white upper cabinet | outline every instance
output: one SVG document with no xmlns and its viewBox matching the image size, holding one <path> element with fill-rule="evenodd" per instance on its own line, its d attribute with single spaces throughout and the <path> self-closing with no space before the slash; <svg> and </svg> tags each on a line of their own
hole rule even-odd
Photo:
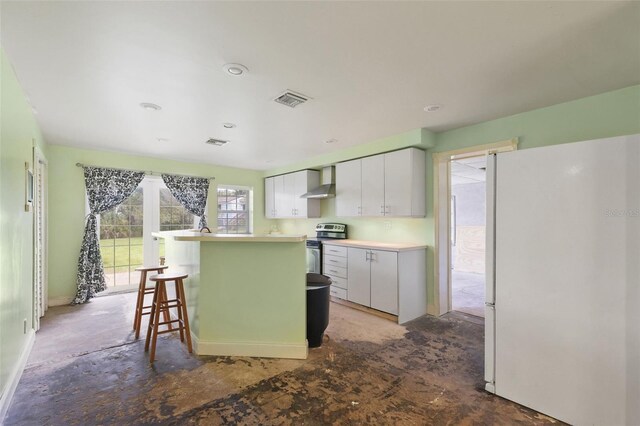
<svg viewBox="0 0 640 426">
<path fill-rule="evenodd" d="M 275 207 L 275 192 L 274 183 L 275 177 L 270 177 L 265 179 L 265 190 L 264 194 L 265 200 L 265 216 L 268 218 L 273 218 L 276 216 Z"/>
<path fill-rule="evenodd" d="M 304 199 L 299 197 L 312 189 L 318 187 L 320 183 L 320 176 L 319 171 L 307 170 L 297 172 L 273 177 L 265 178 L 265 215 L 269 218 L 313 218 L 320 217 L 320 200 L 316 199 Z"/>
<path fill-rule="evenodd" d="M 361 194 L 361 159 L 336 164 L 336 215 L 342 217 L 349 217 L 360 216 L 362 207 Z"/>
<path fill-rule="evenodd" d="M 273 177 L 274 187 L 274 218 L 283 217 L 287 217 L 282 215 L 287 213 L 287 198 L 285 195 L 285 186 L 284 175 Z"/>
<path fill-rule="evenodd" d="M 336 164 L 336 215 L 340 217 L 356 216 L 419 217 L 425 217 L 426 183 L 425 158 L 425 152 L 415 148 L 409 148 L 399 151 L 367 157 L 342 163 Z"/>
<path fill-rule="evenodd" d="M 385 175 L 384 171 L 385 159 L 385 155 L 378 155 L 361 159 L 362 177 L 362 203 L 361 216 L 384 216 L 385 196 Z"/>
<path fill-rule="evenodd" d="M 384 160 L 385 216 L 425 216 L 426 183 L 425 164 L 425 153 L 420 150 L 413 148 L 384 154 Z"/>
</svg>

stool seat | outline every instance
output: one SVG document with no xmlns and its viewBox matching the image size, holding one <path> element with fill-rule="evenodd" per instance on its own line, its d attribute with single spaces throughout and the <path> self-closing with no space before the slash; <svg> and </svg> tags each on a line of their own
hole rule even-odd
<svg viewBox="0 0 640 426">
<path fill-rule="evenodd" d="M 142 316 L 150 314 L 151 305 L 145 306 L 144 301 L 145 295 L 153 293 L 156 285 L 152 284 L 147 288 L 147 276 L 149 272 L 153 273 L 154 272 L 160 274 L 168 268 L 168 266 L 160 265 L 154 265 L 152 266 L 141 266 L 135 269 L 135 271 L 140 272 L 140 280 L 138 290 L 138 294 L 133 324 L 133 328 L 135 331 L 135 338 L 138 339 L 140 335 Z M 169 320 L 169 313 L 168 308 L 162 311 L 164 319 Z M 166 300 L 166 291 L 162 295 Z M 170 329 L 173 326 L 169 325 Z"/>
<path fill-rule="evenodd" d="M 173 272 L 175 273 L 166 273 L 154 275 L 149 277 L 149 280 L 154 282 L 165 281 L 171 281 L 188 278 L 188 274 L 182 273 L 177 273 Z"/>
<path fill-rule="evenodd" d="M 141 266 L 135 269 L 135 271 L 140 271 L 138 272 L 147 271 L 153 271 L 162 272 L 162 271 L 167 269 L 169 267 L 167 266 L 159 265 L 157 266 Z"/>
</svg>

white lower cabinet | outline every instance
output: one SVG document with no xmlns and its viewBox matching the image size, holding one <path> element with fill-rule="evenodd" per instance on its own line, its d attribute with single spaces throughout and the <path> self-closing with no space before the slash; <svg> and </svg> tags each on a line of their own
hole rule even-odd
<svg viewBox="0 0 640 426">
<path fill-rule="evenodd" d="M 371 276 L 371 307 L 378 310 L 396 315 L 398 314 L 398 253 L 386 251 L 374 251 L 372 250 L 370 254 Z"/>
<path fill-rule="evenodd" d="M 368 307 L 397 316 L 399 323 L 404 323 L 425 314 L 427 310 L 426 273 L 426 249 L 422 246 L 412 246 L 404 244 L 398 244 L 396 249 L 391 243 L 357 242 L 351 243 L 346 240 L 334 244 L 323 243 L 323 273 L 333 280 L 331 295 Z M 381 249 L 382 244 L 385 248 Z"/>
<path fill-rule="evenodd" d="M 348 300 L 365 306 L 396 315 L 398 314 L 398 294 L 397 253 L 386 251 L 357 248 L 348 248 L 348 279 L 349 285 Z"/>
<path fill-rule="evenodd" d="M 347 249 L 345 247 L 331 246 L 327 244 L 323 244 L 323 258 L 322 273 L 327 276 L 332 280 L 332 284 L 330 288 L 330 295 L 347 301 L 348 287 Z"/>
<path fill-rule="evenodd" d="M 349 284 L 348 295 L 348 300 L 365 306 L 370 306 L 371 297 L 370 296 L 370 281 L 371 273 L 369 259 L 369 250 L 357 248 L 348 248 L 347 262 L 348 266 L 347 280 Z"/>
</svg>

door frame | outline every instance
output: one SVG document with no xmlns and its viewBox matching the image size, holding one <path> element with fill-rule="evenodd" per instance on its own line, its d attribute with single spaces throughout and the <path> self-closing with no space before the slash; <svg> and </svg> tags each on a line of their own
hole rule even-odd
<svg viewBox="0 0 640 426">
<path fill-rule="evenodd" d="M 42 150 L 36 145 L 34 139 L 33 156 L 34 187 L 33 202 L 33 274 L 32 280 L 33 282 L 32 307 L 32 327 L 36 332 L 40 327 L 40 319 L 45 313 L 48 308 L 48 189 L 48 162 Z M 38 227 L 38 221 L 42 218 L 42 238 L 39 240 Z M 38 297 L 40 290 L 38 285 L 42 286 L 40 297 Z M 42 282 L 38 282 L 38 276 L 42 277 Z M 42 270 L 39 271 L 40 265 Z"/>
<path fill-rule="evenodd" d="M 451 192 L 450 175 L 451 161 L 460 159 L 501 152 L 507 152 L 517 150 L 518 138 L 513 138 L 508 140 L 442 152 L 432 153 L 434 190 L 434 219 L 435 225 L 434 264 L 434 274 L 435 280 L 434 291 L 435 297 L 429 313 L 438 316 L 445 314 L 451 310 L 451 222 Z"/>
</svg>

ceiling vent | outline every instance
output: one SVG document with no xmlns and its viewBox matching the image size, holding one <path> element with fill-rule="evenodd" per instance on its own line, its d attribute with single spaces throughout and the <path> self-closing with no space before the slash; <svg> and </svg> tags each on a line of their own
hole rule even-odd
<svg viewBox="0 0 640 426">
<path fill-rule="evenodd" d="M 211 138 L 207 140 L 206 143 L 209 144 L 217 146 L 223 146 L 229 142 L 230 141 L 224 140 Z"/>
<path fill-rule="evenodd" d="M 274 99 L 275 102 L 294 108 L 299 105 L 306 102 L 310 99 L 310 97 L 288 90 L 283 93 Z"/>
</svg>

